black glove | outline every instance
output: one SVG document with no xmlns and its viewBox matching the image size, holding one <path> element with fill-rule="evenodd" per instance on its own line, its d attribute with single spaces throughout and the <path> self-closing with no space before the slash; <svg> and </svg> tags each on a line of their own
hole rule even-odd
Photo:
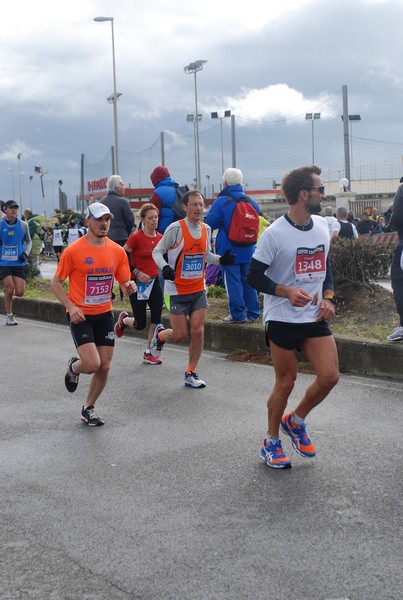
<svg viewBox="0 0 403 600">
<path fill-rule="evenodd" d="M 26 253 L 24 251 L 19 257 L 19 261 L 22 262 L 26 262 L 28 261 L 28 257 Z"/>
<path fill-rule="evenodd" d="M 162 273 L 164 281 L 165 280 L 169 280 L 174 281 L 175 277 L 175 272 L 169 265 L 165 265 L 163 268 Z"/>
<path fill-rule="evenodd" d="M 235 260 L 235 255 L 231 253 L 231 251 L 229 249 L 220 257 L 219 262 L 220 265 L 233 265 Z"/>
</svg>

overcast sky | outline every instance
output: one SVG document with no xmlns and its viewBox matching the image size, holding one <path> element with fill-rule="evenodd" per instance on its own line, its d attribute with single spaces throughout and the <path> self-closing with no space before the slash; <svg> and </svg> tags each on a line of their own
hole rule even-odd
<svg viewBox="0 0 403 600">
<path fill-rule="evenodd" d="M 113 108 L 105 99 L 113 92 L 111 24 L 93 22 L 95 16 L 114 16 L 117 89 L 122 95 L 118 103 L 120 151 L 134 152 L 149 148 L 163 130 L 181 136 L 190 134 L 185 114 L 194 111 L 194 78 L 184 73 L 184 65 L 199 59 L 208 60 L 198 78 L 199 111 L 209 116 L 210 111 L 230 109 L 239 118 L 267 121 L 292 118 L 311 110 L 346 84 L 349 92 L 349 113 L 361 113 L 360 136 L 390 142 L 403 143 L 403 0 L 250 0 L 246 3 L 233 0 L 114 0 L 71 0 L 64 2 L 37 0 L 33 2 L 6 2 L 0 24 L 0 103 L 1 107 L 0 166 L 0 198 L 11 199 L 13 181 L 15 200 L 19 198 L 19 165 L 25 198 L 29 196 L 29 177 L 39 165 L 48 173 L 44 178 L 48 196 L 60 178 L 70 200 L 79 189 L 81 153 L 96 163 L 104 157 L 114 142 Z M 32 184 L 35 197 L 40 193 L 39 178 L 35 177 Z"/>
</svg>

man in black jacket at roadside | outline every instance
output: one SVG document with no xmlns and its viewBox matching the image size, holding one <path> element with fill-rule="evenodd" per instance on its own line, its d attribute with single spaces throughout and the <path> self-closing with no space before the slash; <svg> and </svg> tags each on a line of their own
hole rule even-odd
<svg viewBox="0 0 403 600">
<path fill-rule="evenodd" d="M 118 244 L 123 247 L 132 231 L 134 224 L 134 216 L 128 202 L 124 197 L 125 185 L 122 179 L 119 175 L 112 175 L 107 182 L 108 194 L 99 201 L 108 207 L 114 218 L 112 219 L 108 237 Z"/>
</svg>

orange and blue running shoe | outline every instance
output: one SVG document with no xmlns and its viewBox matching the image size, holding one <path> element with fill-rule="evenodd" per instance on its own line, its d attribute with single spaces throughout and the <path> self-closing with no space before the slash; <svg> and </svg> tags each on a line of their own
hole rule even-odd
<svg viewBox="0 0 403 600">
<path fill-rule="evenodd" d="M 291 462 L 289 458 L 285 455 L 281 445 L 280 439 L 277 443 L 273 443 L 265 438 L 259 454 L 260 459 L 265 462 L 269 467 L 278 469 L 283 468 L 291 468 Z"/>
<path fill-rule="evenodd" d="M 282 431 L 288 435 L 291 439 L 292 446 L 297 453 L 303 457 L 310 458 L 314 457 L 316 453 L 314 445 L 307 435 L 306 430 L 305 423 L 298 425 L 291 422 L 292 416 L 294 415 L 294 411 L 290 412 L 282 417 L 280 424 Z"/>
</svg>

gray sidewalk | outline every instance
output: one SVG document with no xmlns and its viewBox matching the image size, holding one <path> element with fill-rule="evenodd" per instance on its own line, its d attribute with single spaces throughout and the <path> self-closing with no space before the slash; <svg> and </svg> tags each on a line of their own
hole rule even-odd
<svg viewBox="0 0 403 600">
<path fill-rule="evenodd" d="M 93 430 L 80 424 L 79 415 L 90 377 L 82 376 L 77 393 L 68 395 L 63 384 L 66 362 L 74 350 L 67 326 L 21 319 L 17 328 L 1 327 L 2 389 L 0 408 L 0 546 L 0 598 L 6 600 L 160 600 L 295 600 L 401 600 L 401 548 L 402 384 L 343 375 L 338 386 L 308 420 L 308 430 L 317 447 L 317 458 L 310 461 L 295 455 L 286 439 L 284 445 L 293 462 L 293 468 L 283 472 L 271 470 L 258 461 L 258 452 L 266 423 L 266 399 L 273 382 L 273 370 L 266 366 L 227 362 L 220 353 L 205 351 L 200 364 L 200 375 L 208 382 L 205 390 L 194 390 L 183 387 L 183 374 L 187 359 L 185 347 L 164 348 L 161 367 L 140 364 L 145 340 L 127 337 L 118 340 L 109 383 L 96 408 L 107 424 Z M 312 377 L 300 374 L 289 405 L 294 407 Z"/>
</svg>

